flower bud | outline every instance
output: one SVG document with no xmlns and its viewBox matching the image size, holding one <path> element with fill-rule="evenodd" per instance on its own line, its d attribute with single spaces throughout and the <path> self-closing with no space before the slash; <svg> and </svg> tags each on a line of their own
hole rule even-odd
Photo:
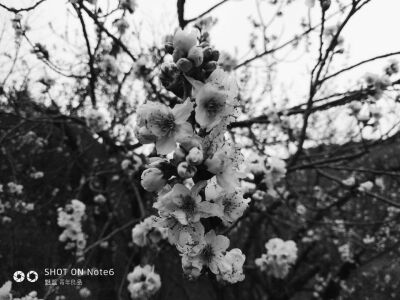
<svg viewBox="0 0 400 300">
<path fill-rule="evenodd" d="M 185 58 L 182 58 L 177 61 L 177 66 L 182 72 L 186 73 L 190 71 L 193 67 L 193 63 L 189 60 Z"/>
<path fill-rule="evenodd" d="M 173 156 L 174 161 L 179 162 L 181 162 L 185 160 L 186 154 L 184 150 L 181 148 L 179 147 L 174 151 Z"/>
<path fill-rule="evenodd" d="M 184 53 L 188 53 L 189 49 L 191 48 L 197 44 L 197 40 L 199 35 L 199 31 L 196 29 L 190 29 L 188 28 L 184 30 L 180 29 L 179 28 L 175 35 L 173 39 L 173 44 L 174 48 L 184 52 Z"/>
<path fill-rule="evenodd" d="M 164 46 L 165 51 L 169 54 L 173 54 L 174 50 L 173 44 L 171 43 L 166 43 Z"/>
<path fill-rule="evenodd" d="M 321 6 L 324 11 L 325 11 L 329 9 L 331 4 L 331 0 L 321 0 Z"/>
<path fill-rule="evenodd" d="M 174 49 L 173 53 L 172 54 L 174 63 L 175 61 L 176 63 L 179 59 L 184 57 L 185 55 L 186 54 L 182 51 L 178 49 Z"/>
<path fill-rule="evenodd" d="M 175 63 L 164 62 L 161 66 L 161 72 L 159 77 L 161 82 L 165 88 L 169 90 L 169 89 L 177 84 L 179 80 L 180 72 L 178 68 Z"/>
<path fill-rule="evenodd" d="M 212 56 L 212 51 L 213 51 L 211 47 L 207 46 L 209 47 L 205 47 L 203 50 L 203 57 L 205 61 L 210 61 Z"/>
<path fill-rule="evenodd" d="M 354 113 L 358 113 L 361 109 L 362 108 L 362 104 L 358 101 L 352 101 L 349 105 L 350 108 Z"/>
<path fill-rule="evenodd" d="M 208 63 L 204 65 L 204 70 L 209 74 L 211 74 L 217 67 L 217 62 L 215 61 L 212 61 L 208 62 Z"/>
<path fill-rule="evenodd" d="M 145 170 L 144 170 L 141 176 L 141 184 L 144 189 L 150 192 L 158 191 L 162 189 L 165 185 L 167 181 L 166 180 L 163 173 L 160 169 L 156 168 L 149 168 Z"/>
<path fill-rule="evenodd" d="M 203 60 L 203 53 L 202 48 L 196 46 L 191 48 L 188 54 L 188 59 L 189 59 L 193 62 L 196 67 L 198 67 L 202 64 Z"/>
<path fill-rule="evenodd" d="M 189 152 L 187 156 L 186 155 L 186 160 L 189 164 L 194 165 L 199 165 L 202 163 L 203 159 L 203 151 L 196 147 L 193 147 Z"/>
<path fill-rule="evenodd" d="M 186 179 L 191 178 L 194 176 L 197 171 L 197 168 L 194 166 L 189 165 L 186 161 L 179 163 L 177 170 L 178 174 L 181 178 L 182 178 Z"/>
<path fill-rule="evenodd" d="M 211 54 L 211 60 L 214 61 L 218 61 L 220 56 L 220 54 L 218 50 L 213 50 Z"/>
</svg>

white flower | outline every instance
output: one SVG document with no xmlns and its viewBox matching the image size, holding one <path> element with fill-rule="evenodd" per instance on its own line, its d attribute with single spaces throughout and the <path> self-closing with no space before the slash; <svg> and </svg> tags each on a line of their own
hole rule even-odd
<svg viewBox="0 0 400 300">
<path fill-rule="evenodd" d="M 132 272 L 128 274 L 127 278 L 129 282 L 128 286 L 128 290 L 130 293 L 132 299 L 146 299 L 153 295 L 160 289 L 161 285 L 161 280 L 159 275 L 154 272 L 154 267 L 149 265 L 145 265 L 144 267 L 136 266 Z"/>
<path fill-rule="evenodd" d="M 150 216 L 142 221 L 142 222 L 136 225 L 132 230 L 132 237 L 133 243 L 139 246 L 139 247 L 143 247 L 147 245 L 151 242 L 151 243 L 155 244 L 167 237 L 167 230 L 163 228 L 156 227 L 155 220 L 156 220 L 154 216 Z"/>
<path fill-rule="evenodd" d="M 4 283 L 0 289 L 0 299 L 3 300 L 11 300 L 12 298 L 11 294 L 12 282 L 10 281 L 8 281 Z"/>
<path fill-rule="evenodd" d="M 143 171 L 143 172 L 141 176 L 141 184 L 144 189 L 148 191 L 153 192 L 161 190 L 165 185 L 167 181 L 164 177 L 164 176 L 163 172 L 159 169 L 154 167 L 152 167 Z"/>
<path fill-rule="evenodd" d="M 298 206 L 297 204 L 296 211 L 299 215 L 304 215 L 307 211 L 306 207 L 304 205 L 300 204 Z"/>
<path fill-rule="evenodd" d="M 97 194 L 94 198 L 94 202 L 100 204 L 105 203 L 106 201 L 106 199 L 104 195 L 100 194 L 98 196 Z"/>
<path fill-rule="evenodd" d="M 165 105 L 160 103 L 149 102 L 141 106 L 138 110 L 139 119 L 137 124 L 141 127 L 144 126 L 149 132 L 156 137 L 156 148 L 158 153 L 163 154 L 167 154 L 173 151 L 176 147 L 176 143 L 179 139 L 193 135 L 193 130 L 190 123 L 186 122 L 190 115 L 193 109 L 193 105 L 188 98 L 183 104 L 178 104 L 172 109 Z"/>
<path fill-rule="evenodd" d="M 91 295 L 91 291 L 86 287 L 84 287 L 79 290 L 79 295 L 83 298 L 87 298 Z"/>
<path fill-rule="evenodd" d="M 374 185 L 373 182 L 369 181 L 367 181 L 365 182 L 360 184 L 358 188 L 359 191 L 363 192 L 367 192 L 371 191 Z"/>
<path fill-rule="evenodd" d="M 129 169 L 127 168 L 131 165 L 131 161 L 128 159 L 124 159 L 121 163 L 121 169 L 124 170 Z"/>
<path fill-rule="evenodd" d="M 222 235 L 216 235 L 213 229 L 206 234 L 204 238 L 204 242 L 192 248 L 191 252 L 184 254 L 186 260 L 190 261 L 192 265 L 201 266 L 207 266 L 213 274 L 219 274 L 230 271 L 231 267 L 227 261 L 225 260 L 224 253 L 229 246 L 230 243 L 228 238 Z"/>
<path fill-rule="evenodd" d="M 40 171 L 30 174 L 30 177 L 34 179 L 39 179 L 43 177 L 44 175 L 44 173 Z"/>
<path fill-rule="evenodd" d="M 190 190 L 182 184 L 175 184 L 172 189 L 172 190 L 158 198 L 157 202 L 154 203 L 153 207 L 159 210 L 160 215 L 164 216 L 168 216 L 170 215 L 177 219 L 182 225 L 187 225 L 190 223 L 194 223 L 199 222 L 201 218 L 207 218 L 213 216 L 219 216 L 221 213 L 218 205 L 205 201 L 201 201 L 201 197 L 199 194 L 200 190 L 205 187 L 205 182 L 198 183 Z"/>
<path fill-rule="evenodd" d="M 207 200 L 217 204 L 220 206 L 223 213 L 221 218 L 225 225 L 231 224 L 232 223 L 241 217 L 248 206 L 250 199 L 244 199 L 242 193 L 238 190 L 232 193 L 225 192 L 222 188 L 218 186 L 214 178 L 209 181 L 205 190 L 205 195 Z"/>
<path fill-rule="evenodd" d="M 357 119 L 362 122 L 366 122 L 370 119 L 370 115 L 369 106 L 365 104 L 366 105 L 363 105 L 361 109 L 357 115 Z"/>
<path fill-rule="evenodd" d="M 339 254 L 340 252 L 341 259 L 345 262 L 354 262 L 353 255 L 351 251 L 350 246 L 349 244 L 344 244 L 338 248 Z"/>
<path fill-rule="evenodd" d="M 229 146 L 220 148 L 212 157 L 207 159 L 204 164 L 207 166 L 207 170 L 212 173 L 216 175 L 216 179 L 218 184 L 225 189 L 226 192 L 234 192 L 237 187 L 240 186 L 239 179 L 244 177 L 244 174 L 237 169 L 236 157 L 235 149 Z"/>
<path fill-rule="evenodd" d="M 13 182 L 9 182 L 7 185 L 9 192 L 13 194 L 18 194 L 18 195 L 22 194 L 23 190 L 23 186 L 15 183 Z"/>
<path fill-rule="evenodd" d="M 220 69 L 216 69 L 208 78 L 205 83 L 198 81 L 188 77 L 187 78 L 194 88 L 193 93 L 196 100 L 195 117 L 197 123 L 208 131 L 225 119 L 228 124 L 231 120 L 227 117 L 235 117 L 235 108 L 237 105 L 238 87 L 234 77 Z"/>
<path fill-rule="evenodd" d="M 347 186 L 354 186 L 356 182 L 355 178 L 353 177 L 355 176 L 350 176 L 350 177 L 344 180 L 342 180 L 342 183 Z"/>
<path fill-rule="evenodd" d="M 203 241 L 204 235 L 204 229 L 203 225 L 199 222 L 186 225 L 182 225 L 175 217 L 171 216 L 157 218 L 153 226 L 157 226 L 160 230 L 165 228 L 167 231 L 169 243 L 176 245 L 177 249 L 181 252 L 186 252 L 190 250 L 193 246 L 197 245 Z"/>
<path fill-rule="evenodd" d="M 86 238 L 82 230 L 82 225 L 81 223 L 85 214 L 85 204 L 78 200 L 75 199 L 71 201 L 71 204 L 67 204 L 64 209 L 60 208 L 58 210 L 58 217 L 57 221 L 59 226 L 64 228 L 64 230 L 59 237 L 60 242 L 67 242 L 65 249 L 69 249 L 76 248 L 76 256 L 83 256 L 83 251 L 86 246 Z"/>
<path fill-rule="evenodd" d="M 255 264 L 259 267 L 261 271 L 267 270 L 269 274 L 277 278 L 282 278 L 286 277 L 289 271 L 290 267 L 294 264 L 297 259 L 297 248 L 296 244 L 292 241 L 284 241 L 279 238 L 273 238 L 268 241 L 265 246 L 268 252 L 255 260 Z"/>
<path fill-rule="evenodd" d="M 241 251 L 240 249 L 236 248 L 227 252 L 224 258 L 226 262 L 230 267 L 222 272 L 221 273 L 217 278 L 221 279 L 230 283 L 235 283 L 240 281 L 244 281 L 245 277 L 243 273 L 243 265 L 245 261 L 245 256 Z"/>
<path fill-rule="evenodd" d="M 197 168 L 196 167 L 189 164 L 188 162 L 184 161 L 179 164 L 177 168 L 177 172 L 180 177 L 186 179 L 191 178 L 196 174 L 197 170 Z"/>
</svg>

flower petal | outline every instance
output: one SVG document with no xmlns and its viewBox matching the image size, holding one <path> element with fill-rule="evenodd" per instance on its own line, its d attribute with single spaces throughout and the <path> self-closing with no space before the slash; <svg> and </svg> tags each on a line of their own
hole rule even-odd
<svg viewBox="0 0 400 300">
<path fill-rule="evenodd" d="M 225 236 L 221 235 L 217 235 L 214 240 L 213 244 L 212 244 L 214 251 L 218 252 L 222 252 L 226 250 L 229 246 L 230 242 L 228 238 Z"/>
<path fill-rule="evenodd" d="M 175 139 L 172 137 L 165 136 L 156 141 L 156 147 L 157 153 L 162 154 L 167 154 L 175 150 L 176 144 Z"/>
<path fill-rule="evenodd" d="M 190 115 L 193 110 L 193 105 L 190 100 L 190 98 L 188 98 L 184 103 L 175 105 L 175 106 L 172 110 L 172 112 L 175 118 L 175 123 L 177 124 L 181 124 L 185 122 L 190 116 Z"/>
<path fill-rule="evenodd" d="M 186 122 L 185 123 L 177 125 L 174 133 L 174 139 L 175 141 L 179 141 L 179 140 L 187 137 L 191 137 L 193 134 L 193 129 L 190 123 Z"/>
</svg>

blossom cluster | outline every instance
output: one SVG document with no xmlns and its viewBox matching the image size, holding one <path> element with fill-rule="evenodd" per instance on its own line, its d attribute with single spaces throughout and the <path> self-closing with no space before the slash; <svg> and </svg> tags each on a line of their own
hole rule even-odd
<svg viewBox="0 0 400 300">
<path fill-rule="evenodd" d="M 150 244 L 157 244 L 162 240 L 168 237 L 166 229 L 162 228 L 155 227 L 155 220 L 153 216 L 150 216 L 135 226 L 132 230 L 132 239 L 134 244 L 140 247 L 146 246 Z"/>
<path fill-rule="evenodd" d="M 259 267 L 261 271 L 267 271 L 267 273 L 277 278 L 282 278 L 286 277 L 289 272 L 290 268 L 295 262 L 297 259 L 297 247 L 294 241 L 284 241 L 279 238 L 273 238 L 268 241 L 265 245 L 267 252 L 260 257 L 255 260 L 255 264 Z"/>
<path fill-rule="evenodd" d="M 160 78 L 163 86 L 181 99 L 175 105 L 149 101 L 138 108 L 136 136 L 142 144 L 154 143 L 158 156 L 150 158 L 148 164 L 141 177 L 141 184 L 146 191 L 158 193 L 153 206 L 158 212 L 158 216 L 153 218 L 151 226 L 159 228 L 167 233 L 169 242 L 175 245 L 181 255 L 183 271 L 189 278 L 199 277 L 206 266 L 218 279 L 233 283 L 244 279 L 243 268 L 245 256 L 239 248 L 228 251 L 230 241 L 226 236 L 217 234 L 218 230 L 235 223 L 243 214 L 250 200 L 244 198 L 240 179 L 244 177 L 243 168 L 243 158 L 239 148 L 226 135 L 228 125 L 237 118 L 238 98 L 238 86 L 233 76 L 218 67 L 219 52 L 209 45 L 207 34 L 196 29 L 179 29 L 174 36 L 167 39 L 166 50 L 172 57 L 172 61 L 162 63 Z M 138 245 L 147 243 L 143 234 L 147 225 L 143 224 L 134 228 L 134 239 Z"/>
<path fill-rule="evenodd" d="M 39 298 L 37 296 L 37 292 L 35 291 L 31 291 L 30 293 L 23 297 L 19 298 L 13 298 L 12 293 L 11 295 L 12 283 L 11 281 L 7 281 L 1 286 L 0 291 L 0 299 L 5 300 L 12 300 L 10 299 L 19 300 L 39 300 Z"/>
<path fill-rule="evenodd" d="M 129 283 L 128 286 L 128 290 L 130 293 L 132 299 L 147 299 L 154 294 L 160 289 L 161 285 L 161 280 L 159 275 L 154 272 L 154 267 L 149 265 L 145 265 L 144 267 L 136 266 L 132 272 L 128 274 L 127 278 Z"/>
<path fill-rule="evenodd" d="M 64 228 L 64 230 L 59 237 L 59 241 L 67 243 L 65 247 L 66 250 L 75 249 L 77 257 L 83 257 L 83 252 L 86 246 L 86 237 L 82 230 L 82 221 L 85 215 L 85 204 L 78 200 L 74 199 L 68 204 L 63 208 L 58 208 L 58 218 L 57 222 L 60 227 Z"/>
</svg>

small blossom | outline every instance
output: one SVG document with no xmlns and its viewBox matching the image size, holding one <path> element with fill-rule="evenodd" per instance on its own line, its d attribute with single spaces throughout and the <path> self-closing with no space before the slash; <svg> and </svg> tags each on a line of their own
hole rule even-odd
<svg viewBox="0 0 400 300">
<path fill-rule="evenodd" d="M 163 104 L 159 103 L 149 102 L 140 107 L 138 114 L 140 117 L 138 124 L 140 127 L 145 126 L 149 132 L 156 137 L 156 148 L 158 153 L 163 154 L 167 154 L 171 152 L 175 149 L 177 141 L 182 138 L 193 135 L 193 130 L 191 124 L 186 121 L 189 117 L 193 109 L 193 105 L 188 98 L 183 104 L 178 104 L 172 109 Z"/>
<path fill-rule="evenodd" d="M 220 217 L 225 225 L 229 225 L 241 217 L 248 206 L 250 199 L 244 199 L 242 193 L 238 190 L 232 193 L 228 193 L 218 186 L 216 180 L 212 179 L 207 185 L 205 191 L 206 199 L 213 202 L 220 206 L 221 211 L 223 212 Z"/>
<path fill-rule="evenodd" d="M 204 238 L 204 242 L 192 248 L 191 252 L 184 255 L 186 255 L 185 259 L 189 260 L 192 264 L 200 266 L 207 266 L 213 274 L 218 274 L 223 273 L 231 270 L 230 266 L 226 262 L 224 258 L 224 253 L 229 246 L 230 243 L 228 238 L 222 235 L 216 235 L 213 229 L 206 234 Z"/>
<path fill-rule="evenodd" d="M 128 286 L 128 290 L 130 293 L 132 299 L 147 299 L 157 293 L 161 286 L 161 280 L 159 275 L 154 272 L 154 267 L 149 265 L 145 265 L 144 267 L 138 266 L 135 267 L 132 272 L 128 274 L 127 278 L 129 282 Z"/>
<path fill-rule="evenodd" d="M 273 238 L 268 241 L 265 246 L 268 252 L 255 260 L 255 264 L 259 267 L 261 271 L 266 271 L 276 278 L 282 278 L 286 277 L 291 267 L 297 259 L 297 248 L 296 244 L 292 241 L 284 241 L 278 238 Z"/>
<path fill-rule="evenodd" d="M 177 172 L 180 177 L 185 179 L 192 178 L 196 173 L 197 172 L 197 168 L 196 167 L 189 164 L 189 163 L 185 161 L 183 162 L 182 162 L 178 165 Z"/>
<path fill-rule="evenodd" d="M 160 227 L 156 227 L 155 218 L 152 216 L 145 219 L 140 223 L 135 226 L 132 230 L 132 237 L 133 243 L 140 247 L 144 247 L 150 243 L 156 244 L 163 239 L 167 238 L 167 230 Z"/>
<path fill-rule="evenodd" d="M 167 182 L 162 171 L 157 168 L 154 167 L 144 170 L 141 176 L 141 184 L 144 189 L 150 192 L 153 192 L 161 190 L 165 185 Z"/>
<path fill-rule="evenodd" d="M 374 185 L 373 182 L 369 181 L 367 181 L 365 182 L 360 184 L 358 188 L 359 191 L 363 192 L 367 192 L 371 191 Z"/>
<path fill-rule="evenodd" d="M 71 201 L 71 204 L 67 204 L 64 209 L 59 207 L 58 212 L 58 217 L 57 222 L 59 226 L 64 228 L 64 230 L 59 237 L 59 241 L 67 243 L 65 247 L 67 250 L 75 247 L 77 256 L 83 256 L 83 251 L 86 246 L 86 238 L 82 230 L 82 221 L 85 215 L 85 204 L 78 200 L 75 199 Z"/>
<path fill-rule="evenodd" d="M 94 202 L 98 204 L 102 204 L 106 202 L 106 199 L 104 195 L 100 194 L 98 196 L 97 194 L 94 198 Z"/>
<path fill-rule="evenodd" d="M 238 94 L 238 88 L 236 82 L 233 77 L 229 75 L 220 69 L 218 69 L 211 74 L 205 83 L 200 82 L 189 78 L 188 79 L 194 88 L 194 94 L 196 101 L 196 107 L 195 112 L 196 122 L 203 128 L 209 131 L 227 117 L 234 117 L 235 113 L 234 109 L 236 104 L 236 98 Z"/>
<path fill-rule="evenodd" d="M 84 287 L 79 290 L 79 295 L 83 298 L 87 298 L 91 295 L 91 291 L 86 287 Z"/>
<path fill-rule="evenodd" d="M 19 184 L 17 184 L 13 182 L 10 182 L 7 184 L 8 190 L 10 193 L 19 195 L 22 194 L 23 190 L 23 186 Z"/>
<path fill-rule="evenodd" d="M 342 181 L 343 184 L 347 186 L 351 186 L 350 187 L 355 185 L 356 184 L 356 180 L 355 180 L 354 176 L 350 176 L 350 177 Z"/>
<path fill-rule="evenodd" d="M 228 148 L 221 148 L 210 158 L 208 158 L 205 162 L 208 171 L 216 175 L 216 179 L 218 184 L 222 187 L 228 192 L 233 192 L 239 185 L 239 178 L 243 178 L 244 174 L 238 171 L 234 161 L 232 157 L 234 149 Z"/>
<path fill-rule="evenodd" d="M 11 281 L 7 281 L 1 286 L 0 291 L 0 299 L 5 300 L 11 300 L 12 298 L 11 293 L 12 283 Z"/>
<path fill-rule="evenodd" d="M 30 177 L 34 179 L 39 179 L 43 177 L 44 175 L 44 173 L 39 171 L 31 174 L 30 173 Z"/>
<path fill-rule="evenodd" d="M 205 201 L 201 201 L 201 197 L 199 194 L 200 190 L 206 186 L 204 182 L 197 183 L 190 191 L 186 186 L 179 184 L 175 184 L 171 191 L 159 197 L 156 203 L 154 203 L 153 207 L 159 210 L 160 214 L 165 216 L 172 215 L 183 225 L 187 225 L 190 223 L 195 223 L 200 221 L 200 218 L 206 218 L 220 215 L 220 210 L 218 205 Z"/>
<path fill-rule="evenodd" d="M 224 259 L 226 263 L 227 263 L 229 267 L 225 270 L 222 271 L 220 275 L 217 276 L 218 279 L 221 279 L 230 283 L 236 283 L 245 279 L 245 277 L 243 273 L 243 265 L 245 261 L 245 256 L 241 251 L 240 249 L 236 248 L 231 250 L 226 253 Z"/>
</svg>

